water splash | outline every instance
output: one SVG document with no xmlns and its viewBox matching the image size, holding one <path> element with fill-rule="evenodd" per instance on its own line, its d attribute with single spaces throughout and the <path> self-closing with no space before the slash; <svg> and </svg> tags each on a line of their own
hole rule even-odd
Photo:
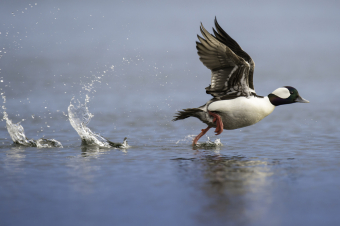
<svg viewBox="0 0 340 226">
<path fill-rule="evenodd" d="M 183 143 L 192 143 L 194 139 L 196 136 L 197 135 L 188 135 L 184 137 L 184 138 L 177 141 L 176 144 Z"/>
<path fill-rule="evenodd" d="M 201 143 L 197 143 L 195 146 L 195 147 L 210 148 L 220 147 L 223 146 L 223 145 L 220 140 L 221 139 L 216 139 L 215 141 L 211 141 L 209 137 L 206 138 L 209 139 L 205 142 Z M 187 135 L 185 138 L 177 141 L 176 144 L 184 142 L 185 143 L 192 143 L 196 136 L 197 135 Z"/>
<path fill-rule="evenodd" d="M 213 148 L 218 147 L 224 146 L 223 145 L 220 140 L 221 139 L 214 139 L 216 140 L 212 142 L 208 136 L 208 141 L 207 141 L 203 143 L 198 143 L 197 142 L 196 147 Z"/>
<path fill-rule="evenodd" d="M 76 131 L 79 135 L 82 140 L 82 145 L 91 145 L 98 146 L 102 148 L 122 148 L 124 149 L 130 147 L 127 143 L 127 138 L 124 138 L 123 143 L 115 143 L 108 140 L 100 135 L 93 132 L 87 127 L 90 121 L 93 116 L 89 111 L 87 105 L 89 101 L 88 95 L 86 95 L 85 102 L 84 104 L 80 104 L 79 100 L 75 101 L 74 96 L 71 100 L 71 102 L 68 108 L 68 114 L 69 120 L 72 126 Z"/>
<path fill-rule="evenodd" d="M 19 122 L 15 124 L 11 123 L 13 121 L 8 118 L 8 114 L 4 111 L 3 114 L 3 118 L 6 122 L 6 126 L 9 133 L 14 143 L 17 144 L 25 146 L 43 148 L 51 148 L 56 147 L 63 148 L 62 144 L 58 141 L 54 139 L 47 139 L 41 138 L 37 140 L 29 139 L 26 137 L 23 126 Z"/>
</svg>

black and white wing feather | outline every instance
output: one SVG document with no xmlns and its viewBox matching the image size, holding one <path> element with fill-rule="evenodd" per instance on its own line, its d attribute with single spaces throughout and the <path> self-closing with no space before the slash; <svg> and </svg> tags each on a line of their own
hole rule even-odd
<svg viewBox="0 0 340 226">
<path fill-rule="evenodd" d="M 214 35 L 210 34 L 201 24 L 200 30 L 204 38 L 198 36 L 199 42 L 196 42 L 196 47 L 202 63 L 211 70 L 211 82 L 210 86 L 206 88 L 206 92 L 216 97 L 227 96 L 244 96 L 248 97 L 251 95 L 256 95 L 254 88 L 253 81 L 254 63 L 250 56 L 245 52 L 241 48 L 236 41 L 235 41 L 220 27 L 215 17 L 215 22 L 216 30 L 213 28 Z"/>
</svg>

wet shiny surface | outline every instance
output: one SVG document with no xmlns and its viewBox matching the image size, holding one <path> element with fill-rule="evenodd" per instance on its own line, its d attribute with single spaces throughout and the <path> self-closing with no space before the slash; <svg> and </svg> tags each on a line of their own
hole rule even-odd
<svg viewBox="0 0 340 226">
<path fill-rule="evenodd" d="M 338 225 L 340 221 L 340 148 L 338 70 L 339 37 L 337 4 L 290 2 L 275 5 L 265 2 L 244 8 L 244 4 L 226 5 L 222 2 L 211 4 L 199 1 L 196 6 L 179 2 L 150 4 L 128 3 L 49 3 L 39 2 L 30 6 L 25 3 L 7 3 L 0 9 L 2 21 L 0 37 L 4 47 L 0 61 L 0 85 L 2 96 L 6 96 L 6 103 L 2 103 L 10 119 L 15 123 L 20 121 L 29 139 L 52 138 L 61 142 L 64 148 L 32 148 L 13 145 L 3 120 L 0 125 L 0 225 Z M 211 130 L 206 134 L 213 140 L 220 138 L 224 146 L 213 148 L 192 148 L 188 135 L 196 135 L 207 126 L 195 119 L 170 122 L 176 110 L 203 105 L 209 98 L 204 89 L 210 82 L 210 72 L 201 64 L 196 53 L 195 42 L 201 20 L 210 32 L 215 14 L 221 26 L 251 55 L 256 64 L 254 82 L 258 95 L 266 95 L 279 87 L 289 85 L 296 87 L 301 96 L 309 100 L 310 104 L 295 104 L 277 107 L 271 115 L 253 126 L 225 132 L 216 137 Z M 80 138 L 68 120 L 67 109 L 73 96 L 83 103 L 87 94 L 89 98 L 88 109 L 94 116 L 88 126 L 95 132 L 114 142 L 120 142 L 127 136 L 130 149 L 104 149 L 82 146 Z M 224 13 L 232 7 L 232 13 Z M 205 135 L 200 141 L 208 140 Z"/>
</svg>

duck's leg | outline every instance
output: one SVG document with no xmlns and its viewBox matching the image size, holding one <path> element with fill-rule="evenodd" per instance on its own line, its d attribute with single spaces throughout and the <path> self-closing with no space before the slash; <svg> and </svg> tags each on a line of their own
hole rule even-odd
<svg viewBox="0 0 340 226">
<path fill-rule="evenodd" d="M 204 135 L 205 135 L 207 131 L 212 127 L 208 126 L 206 129 L 202 129 L 202 132 L 198 135 L 197 135 L 193 141 L 193 146 L 195 146 L 200 138 Z"/>
<path fill-rule="evenodd" d="M 217 136 L 223 132 L 223 123 L 220 116 L 218 114 L 208 111 L 209 114 L 214 117 L 213 122 L 216 122 L 216 128 L 215 130 Z M 195 138 L 193 142 L 193 146 L 195 146 L 200 138 L 208 132 L 208 130 L 212 127 L 208 126 L 206 129 L 202 129 L 202 132 L 198 135 Z"/>
<path fill-rule="evenodd" d="M 216 128 L 215 130 L 216 134 L 214 135 L 218 135 L 222 133 L 223 131 L 223 123 L 220 116 L 218 114 L 208 111 L 209 114 L 214 117 L 213 122 L 216 122 Z"/>
</svg>

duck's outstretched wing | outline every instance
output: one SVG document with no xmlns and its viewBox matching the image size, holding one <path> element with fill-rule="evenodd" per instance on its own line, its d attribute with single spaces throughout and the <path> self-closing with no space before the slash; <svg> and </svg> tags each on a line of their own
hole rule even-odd
<svg viewBox="0 0 340 226">
<path fill-rule="evenodd" d="M 254 63 L 250 56 L 245 52 L 241 48 L 236 41 L 235 41 L 220 27 L 215 17 L 215 22 L 216 30 L 213 28 L 214 35 L 210 34 L 201 24 L 200 30 L 204 38 L 203 38 L 198 35 L 199 42 L 196 42 L 196 47 L 202 63 L 211 70 L 211 85 L 206 88 L 206 92 L 216 97 L 229 96 L 245 96 L 256 95 L 253 84 Z"/>
</svg>

